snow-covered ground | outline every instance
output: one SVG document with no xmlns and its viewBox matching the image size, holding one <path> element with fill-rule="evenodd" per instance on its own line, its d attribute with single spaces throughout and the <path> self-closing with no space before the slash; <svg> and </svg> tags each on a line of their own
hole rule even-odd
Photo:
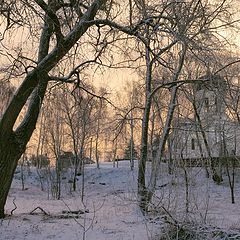
<svg viewBox="0 0 240 240">
<path fill-rule="evenodd" d="M 62 181 L 62 196 L 60 200 L 53 200 L 52 195 L 51 180 L 47 173 L 43 171 L 38 174 L 34 168 L 24 172 L 25 184 L 25 190 L 22 191 L 21 172 L 16 173 L 5 209 L 10 216 L 0 222 L 0 239 L 33 240 L 49 239 L 78 240 L 82 239 L 93 240 L 143 240 L 152 239 L 157 232 L 161 232 L 164 220 L 170 214 L 179 221 L 183 220 L 203 222 L 224 228 L 231 228 L 239 232 L 240 226 L 240 183 L 237 178 L 235 193 L 236 204 L 231 204 L 230 191 L 226 176 L 222 185 L 217 185 L 205 177 L 202 168 L 187 168 L 187 177 L 180 168 L 174 175 L 168 175 L 166 164 L 162 164 L 159 173 L 156 195 L 149 216 L 144 217 L 138 209 L 136 192 L 137 188 L 137 161 L 133 172 L 130 169 L 128 161 L 121 161 L 118 168 L 113 168 L 112 163 L 103 163 L 98 170 L 95 165 L 90 165 L 85 168 L 85 178 L 84 201 L 81 200 L 82 175 L 77 183 L 78 191 L 72 193 L 69 173 L 64 175 Z M 69 213 L 80 210 L 86 213 L 81 214 Z M 43 184 L 44 191 L 41 190 L 40 178 Z M 11 215 L 11 211 L 15 208 L 14 203 L 17 207 Z M 40 208 L 30 214 L 36 207 Z M 40 210 L 46 211 L 47 216 Z M 186 188 L 188 192 L 188 197 L 186 197 Z M 186 200 L 190 201 L 187 206 Z M 188 207 L 188 214 L 185 213 Z M 186 178 L 188 183 L 186 187 Z"/>
</svg>

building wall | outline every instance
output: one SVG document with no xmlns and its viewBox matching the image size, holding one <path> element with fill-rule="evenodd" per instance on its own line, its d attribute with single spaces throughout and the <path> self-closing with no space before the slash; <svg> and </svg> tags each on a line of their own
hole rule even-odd
<svg viewBox="0 0 240 240">
<path fill-rule="evenodd" d="M 205 134 L 207 143 L 209 147 L 211 157 L 217 157 L 235 155 L 240 156 L 240 134 L 240 129 L 239 124 L 230 119 L 226 114 L 225 95 L 225 84 L 221 83 L 221 85 L 200 87 L 196 92 L 195 97 L 196 108 L 201 120 L 201 124 Z M 169 151 L 171 151 L 171 156 L 176 159 L 208 158 L 209 156 L 200 127 L 196 119 L 181 119 L 173 127 L 173 131 L 170 137 L 171 139 L 171 146 L 169 146 Z"/>
<path fill-rule="evenodd" d="M 229 120 L 230 121 L 225 121 L 221 123 L 223 124 L 221 130 L 219 130 L 219 126 L 213 122 L 213 126 L 207 126 L 204 130 L 206 138 L 210 151 L 211 157 L 218 157 L 228 155 L 235 155 L 240 156 L 240 145 L 238 144 L 240 141 L 240 130 L 239 125 Z M 174 135 L 170 136 L 173 138 L 172 150 L 172 154 L 173 158 L 179 159 L 196 158 L 205 158 L 209 157 L 209 155 L 204 141 L 202 132 L 196 126 L 192 125 L 192 126 L 189 125 L 184 127 L 182 126 L 174 131 Z"/>
</svg>

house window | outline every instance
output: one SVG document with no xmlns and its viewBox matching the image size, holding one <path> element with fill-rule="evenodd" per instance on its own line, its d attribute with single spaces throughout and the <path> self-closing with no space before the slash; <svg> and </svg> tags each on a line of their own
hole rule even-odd
<svg viewBox="0 0 240 240">
<path fill-rule="evenodd" d="M 195 150 L 195 139 L 193 137 L 191 140 L 191 149 L 194 150 Z"/>
</svg>

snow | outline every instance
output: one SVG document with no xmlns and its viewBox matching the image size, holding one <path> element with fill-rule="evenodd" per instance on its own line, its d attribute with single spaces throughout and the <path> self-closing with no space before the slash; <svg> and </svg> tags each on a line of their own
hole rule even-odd
<svg viewBox="0 0 240 240">
<path fill-rule="evenodd" d="M 223 228 L 239 231 L 240 227 L 240 186 L 237 178 L 235 193 L 236 203 L 231 205 L 230 190 L 225 176 L 223 184 L 217 185 L 205 177 L 204 170 L 197 168 L 188 168 L 189 194 L 189 213 L 186 215 L 186 188 L 184 171 L 178 169 L 174 175 L 167 174 L 167 166 L 163 163 L 160 168 L 156 194 L 153 199 L 152 211 L 147 217 L 142 215 L 137 204 L 137 161 L 133 171 L 131 171 L 129 161 L 121 161 L 118 168 L 113 168 L 112 163 L 103 163 L 98 170 L 95 165 L 88 165 L 85 169 L 85 178 L 84 202 L 81 201 L 81 187 L 82 179 L 80 175 L 77 184 L 78 192 L 70 192 L 69 173 L 65 173 L 66 178 L 62 179 L 62 196 L 60 200 L 54 200 L 51 195 L 49 178 L 42 178 L 44 191 L 41 190 L 39 176 L 47 176 L 47 170 L 37 173 L 36 168 L 25 169 L 24 176 L 25 188 L 22 192 L 20 173 L 16 174 L 12 185 L 6 207 L 8 216 L 0 222 L 0 239 L 32 240 L 57 239 L 77 240 L 81 239 L 94 240 L 143 240 L 152 239 L 155 234 L 160 232 L 165 218 L 171 215 L 180 222 L 184 219 L 206 223 Z M 82 210 L 85 214 L 70 214 L 66 212 Z M 38 206 L 49 214 L 45 215 L 39 208 L 30 214 Z M 18 208 L 11 213 L 14 208 L 14 202 Z"/>
</svg>

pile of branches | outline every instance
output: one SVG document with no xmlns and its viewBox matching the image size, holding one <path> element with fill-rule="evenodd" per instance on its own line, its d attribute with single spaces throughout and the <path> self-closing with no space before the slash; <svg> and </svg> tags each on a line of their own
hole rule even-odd
<svg viewBox="0 0 240 240">
<path fill-rule="evenodd" d="M 223 229 L 215 227 L 208 225 L 201 225 L 194 223 L 188 223 L 184 222 L 186 223 L 176 224 L 177 223 L 172 224 L 168 224 L 161 235 L 156 236 L 153 240 L 240 240 L 240 231 L 239 231 L 235 229 Z"/>
</svg>

